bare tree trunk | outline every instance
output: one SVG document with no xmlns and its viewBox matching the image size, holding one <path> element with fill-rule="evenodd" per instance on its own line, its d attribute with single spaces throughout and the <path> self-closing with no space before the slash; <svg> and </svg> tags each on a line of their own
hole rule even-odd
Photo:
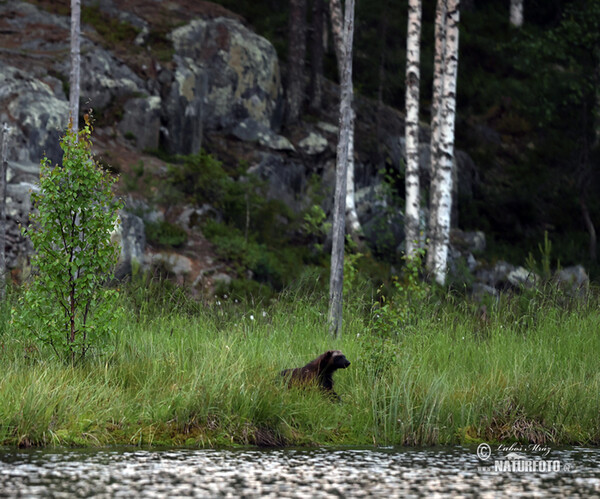
<svg viewBox="0 0 600 499">
<path fill-rule="evenodd" d="M 405 205 L 405 227 L 406 257 L 410 259 L 414 257 L 419 245 L 419 219 L 420 197 L 419 172 L 419 99 L 420 65 L 421 7 L 421 0 L 409 0 L 407 49 L 406 84 L 406 119 L 405 128 L 406 150 Z"/>
<path fill-rule="evenodd" d="M 81 0 L 71 0 L 71 68 L 69 86 L 70 84 L 70 105 L 69 109 L 70 113 L 70 119 L 73 130 L 77 131 L 79 127 L 78 123 L 79 115 L 80 83 L 80 4 Z"/>
<path fill-rule="evenodd" d="M 348 150 L 347 185 L 346 196 L 346 223 L 349 228 L 349 232 L 356 244 L 361 244 L 361 238 L 362 230 L 356 209 L 355 196 L 354 142 L 354 128 L 355 114 L 353 110 L 351 110 L 352 115 L 349 133 Z"/>
<path fill-rule="evenodd" d="M 523 24 L 523 4 L 524 0 L 510 0 L 510 24 L 515 27 L 520 28 Z"/>
<path fill-rule="evenodd" d="M 10 132 L 10 128 L 5 122 L 2 129 L 1 165 L 0 176 L 0 300 L 4 301 L 6 297 L 6 275 L 7 271 L 6 266 L 6 185 L 6 180 L 8 164 L 7 160 L 8 150 L 8 143 Z"/>
<path fill-rule="evenodd" d="M 444 69 L 446 50 L 446 0 L 437 0 L 435 23 L 435 42 L 433 88 L 431 111 L 431 123 L 430 156 L 431 160 L 430 171 L 430 194 L 428 228 L 428 240 L 429 238 L 426 267 L 431 274 L 434 267 L 434 243 L 437 239 L 437 208 L 439 204 L 439 188 L 437 184 L 438 178 L 436 174 L 436 169 L 439 163 L 440 121 L 440 114 L 442 107 L 442 95 L 444 79 Z"/>
<path fill-rule="evenodd" d="M 288 65 L 287 76 L 287 106 L 286 123 L 291 124 L 297 122 L 300 116 L 304 97 L 304 85 L 305 81 L 304 74 L 304 70 L 306 51 L 306 0 L 290 0 L 289 37 Z"/>
<path fill-rule="evenodd" d="M 430 269 L 433 273 L 437 284 L 444 285 L 446 276 L 452 202 L 452 174 L 454 154 L 454 133 L 456 102 L 456 84 L 458 67 L 459 9 L 460 0 L 447 0 L 446 26 L 443 88 L 440 115 L 438 151 L 433 156 L 438 163 L 431 173 L 435 174 L 432 190 L 435 184 L 436 191 L 431 196 L 437 203 L 431 207 L 435 214 L 435 221 L 434 237 L 430 242 L 429 251 L 433 253 L 433 265 Z"/>
<path fill-rule="evenodd" d="M 362 235 L 362 230 L 356 209 L 354 179 L 355 177 L 354 172 L 355 168 L 354 161 L 354 128 L 355 114 L 352 110 L 351 125 L 349 140 L 347 175 L 346 210 L 346 218 L 351 236 L 355 242 L 359 243 Z M 344 41 L 344 33 L 342 23 L 342 17 L 341 0 L 330 0 L 330 12 L 333 36 L 340 79 L 340 85 L 343 77 L 343 62 L 345 59 L 345 53 L 346 47 Z M 349 90 L 352 94 L 353 90 L 352 85 Z M 350 99 L 352 102 L 352 95 Z"/>
<path fill-rule="evenodd" d="M 329 4 L 332 33 L 333 34 L 334 48 L 336 54 L 336 58 L 338 66 L 338 74 L 341 82 L 343 71 L 344 52 L 343 27 L 344 29 L 343 21 L 343 17 L 341 4 L 341 0 L 330 0 Z"/>
<path fill-rule="evenodd" d="M 311 48 L 311 71 L 310 106 L 311 110 L 315 111 L 320 110 L 322 103 L 322 91 L 323 67 L 324 49 L 323 26 L 325 18 L 325 11 L 324 0 L 313 0 L 312 11 L 312 25 Z"/>
<path fill-rule="evenodd" d="M 341 337 L 342 331 L 343 266 L 344 260 L 345 220 L 345 203 L 347 176 L 348 150 L 352 120 L 352 49 L 354 25 L 354 0 L 346 0 L 343 36 L 344 46 L 343 72 L 341 73 L 339 138 L 337 149 L 335 196 L 334 203 L 330 284 L 329 309 L 328 315 L 329 333 L 336 338 Z"/>
</svg>

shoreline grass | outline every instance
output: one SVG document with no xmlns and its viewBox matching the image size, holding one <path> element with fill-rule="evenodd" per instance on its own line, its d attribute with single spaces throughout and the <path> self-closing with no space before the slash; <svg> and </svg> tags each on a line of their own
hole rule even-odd
<svg viewBox="0 0 600 499">
<path fill-rule="evenodd" d="M 169 296 L 160 303 L 129 300 L 119 315 L 113 353 L 94 356 L 80 366 L 65 365 L 35 345 L 9 322 L 6 304 L 0 313 L 3 328 L 0 338 L 0 446 L 99 446 L 114 445 L 215 447 L 237 445 L 400 445 L 419 446 L 517 441 L 553 445 L 600 445 L 600 312 L 597 299 L 562 308 L 546 300 L 524 308 L 514 300 L 493 308 L 484 322 L 468 304 L 441 300 L 424 301 L 407 325 L 392 336 L 380 337 L 374 330 L 368 303 L 352 297 L 345 303 L 344 336 L 335 342 L 326 335 L 326 304 L 316 297 L 299 295 L 283 296 L 269 306 L 227 303 L 202 305 Z M 343 402 L 333 403 L 316 390 L 287 389 L 278 376 L 280 369 L 301 366 L 331 347 L 342 350 L 353 364 L 334 376 L 336 390 Z"/>
</svg>

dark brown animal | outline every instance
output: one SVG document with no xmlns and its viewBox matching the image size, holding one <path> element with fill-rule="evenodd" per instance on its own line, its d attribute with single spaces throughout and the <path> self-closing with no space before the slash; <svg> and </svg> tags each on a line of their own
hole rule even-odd
<svg viewBox="0 0 600 499">
<path fill-rule="evenodd" d="M 317 383 L 319 387 L 333 397 L 339 400 L 339 396 L 333 391 L 333 380 L 332 376 L 337 369 L 346 369 L 351 363 L 340 350 L 329 350 L 304 366 L 305 367 L 283 370 L 280 374 L 287 379 L 290 386 L 294 385 L 299 386 L 306 385 L 312 383 Z"/>
</svg>

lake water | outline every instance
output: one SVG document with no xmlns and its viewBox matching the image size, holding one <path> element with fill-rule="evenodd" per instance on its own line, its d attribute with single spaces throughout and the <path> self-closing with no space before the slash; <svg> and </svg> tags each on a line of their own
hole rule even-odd
<svg viewBox="0 0 600 499">
<path fill-rule="evenodd" d="M 581 448 L 558 449 L 506 448 L 492 447 L 486 448 L 446 447 L 423 449 L 382 448 L 374 449 L 355 449 L 213 450 L 172 449 L 168 450 L 105 449 L 99 450 L 0 450 L 0 497 L 249 497 L 411 497 L 428 496 L 497 497 L 509 495 L 516 497 L 600 497 L 600 450 Z"/>
</svg>

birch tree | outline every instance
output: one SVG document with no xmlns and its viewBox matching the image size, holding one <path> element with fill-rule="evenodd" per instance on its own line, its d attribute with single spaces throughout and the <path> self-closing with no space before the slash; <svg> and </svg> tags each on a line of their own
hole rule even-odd
<svg viewBox="0 0 600 499">
<path fill-rule="evenodd" d="M 523 4 L 524 0 L 510 0 L 510 24 L 515 27 L 520 28 L 523 23 Z"/>
<path fill-rule="evenodd" d="M 287 72 L 287 109 L 286 122 L 290 124 L 298 121 L 301 112 L 304 95 L 304 90 L 305 74 L 304 69 L 306 53 L 306 0 L 290 0 L 289 35 L 288 67 Z"/>
<path fill-rule="evenodd" d="M 430 195 L 428 225 L 428 236 L 429 242 L 426 265 L 430 273 L 435 265 L 433 248 L 434 242 L 437 238 L 437 227 L 436 222 L 437 212 L 435 208 L 438 203 L 439 190 L 436 183 L 438 179 L 435 174 L 435 169 L 440 160 L 436 157 L 439 151 L 441 102 L 444 78 L 444 68 L 446 39 L 446 0 L 438 0 L 436 5 L 435 26 L 435 39 L 433 85 L 431 109 L 431 119 L 430 156 L 431 160 L 430 169 Z"/>
<path fill-rule="evenodd" d="M 436 14 L 436 66 L 440 58 L 441 73 L 434 78 L 434 83 L 442 84 L 437 90 L 434 86 L 434 97 L 439 96 L 432 118 L 432 173 L 430 211 L 430 238 L 427 263 L 429 271 L 433 273 L 435 280 L 442 286 L 445 282 L 449 241 L 452 195 L 452 174 L 454 154 L 454 131 L 456 104 L 456 85 L 458 65 L 459 19 L 459 8 L 460 0 L 439 0 Z M 440 18 L 444 25 L 438 31 L 437 23 Z M 435 130 L 433 125 L 436 115 L 439 121 Z M 437 37 L 443 31 L 443 41 Z M 439 55 L 438 48 L 442 51 Z"/>
<path fill-rule="evenodd" d="M 71 0 L 71 44 L 70 61 L 71 65 L 69 86 L 70 85 L 69 107 L 70 115 L 70 120 L 73 130 L 78 130 L 79 105 L 80 95 L 80 28 L 81 0 Z"/>
<path fill-rule="evenodd" d="M 418 247 L 419 235 L 419 219 L 420 197 L 419 172 L 419 98 L 421 15 L 422 9 L 420 0 L 409 0 L 407 40 L 406 91 L 406 118 L 405 129 L 406 151 L 405 205 L 405 225 L 406 255 L 408 259 L 413 258 Z"/>
<path fill-rule="evenodd" d="M 343 32 L 343 46 L 344 54 L 342 65 L 340 92 L 340 104 L 339 135 L 337 148 L 336 175 L 332 236 L 332 249 L 328 321 L 330 334 L 336 338 L 340 338 L 342 331 L 342 312 L 343 272 L 345 229 L 345 201 L 347 176 L 349 143 L 351 133 L 352 117 L 352 50 L 354 23 L 354 0 L 346 0 Z"/>
<path fill-rule="evenodd" d="M 345 213 L 349 231 L 355 242 L 359 242 L 362 230 L 356 209 L 355 196 L 354 174 L 355 170 L 354 165 L 354 123 L 355 113 L 351 110 L 352 114 L 350 127 L 348 152 L 346 204 Z M 345 26 L 342 20 L 342 13 L 341 0 L 330 0 L 330 16 L 337 62 L 338 62 L 338 71 L 340 78 L 340 84 L 342 84 L 343 77 L 346 46 L 344 39 L 344 34 Z M 353 88 L 350 86 L 349 91 L 351 95 L 349 100 L 352 101 Z"/>
<path fill-rule="evenodd" d="M 5 122 L 2 129 L 1 165 L 0 176 L 0 300 L 4 300 L 6 296 L 6 222 L 6 180 L 8 164 L 7 160 L 8 152 L 8 143 L 10 132 L 10 128 Z"/>
</svg>

